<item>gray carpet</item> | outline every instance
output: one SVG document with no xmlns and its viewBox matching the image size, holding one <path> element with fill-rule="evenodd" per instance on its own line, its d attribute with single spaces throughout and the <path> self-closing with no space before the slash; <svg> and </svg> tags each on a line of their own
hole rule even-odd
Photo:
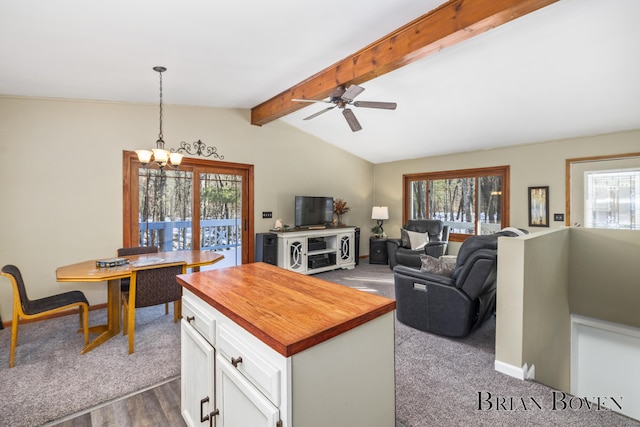
<svg viewBox="0 0 640 427">
<path fill-rule="evenodd" d="M 135 353 L 129 356 L 127 337 L 117 336 L 85 355 L 79 353 L 83 345 L 82 334 L 74 333 L 78 326 L 78 319 L 76 315 L 20 325 L 15 366 L 9 370 L 10 327 L 0 331 L 0 426 L 24 427 L 35 426 L 85 409 L 92 406 L 139 390 L 180 374 L 180 323 L 174 324 L 172 311 L 165 316 L 163 306 L 137 309 L 135 335 Z M 106 310 L 90 311 L 90 325 L 106 323 Z"/>
<path fill-rule="evenodd" d="M 630 419 L 612 411 L 579 409 L 573 410 L 561 410 L 559 402 L 553 411 L 553 390 L 541 384 L 530 381 L 521 381 L 495 371 L 495 318 L 491 318 L 469 336 L 463 339 L 451 339 L 423 332 L 409 327 L 396 320 L 396 421 L 407 427 L 442 426 L 640 426 L 640 421 Z M 320 278 L 388 297 L 394 298 L 393 274 L 387 265 L 369 265 L 366 259 L 352 271 L 338 270 L 316 275 Z M 491 392 L 491 408 L 486 400 Z M 533 403 L 532 398 L 540 404 L 541 410 Z"/>
</svg>

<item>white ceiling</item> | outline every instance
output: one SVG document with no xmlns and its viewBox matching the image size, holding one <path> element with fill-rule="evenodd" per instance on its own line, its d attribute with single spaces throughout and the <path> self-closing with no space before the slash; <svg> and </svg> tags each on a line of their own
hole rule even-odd
<svg viewBox="0 0 640 427">
<path fill-rule="evenodd" d="M 158 103 L 158 76 L 151 67 L 162 64 L 169 70 L 163 74 L 164 103 L 231 108 L 252 108 L 445 2 L 441 0 L 378 0 L 366 2 L 335 0 L 313 2 L 294 0 L 237 0 L 224 2 L 207 0 L 56 0 L 0 0 L 0 94 L 8 95 Z M 636 22 L 640 12 L 639 0 L 563 0 L 362 85 L 366 89 L 357 100 L 398 102 L 397 111 L 353 108 L 364 130 L 353 134 L 337 108 L 308 122 L 301 119 L 327 106 L 317 103 L 279 119 L 374 163 L 620 131 L 640 128 L 640 27 Z"/>
</svg>

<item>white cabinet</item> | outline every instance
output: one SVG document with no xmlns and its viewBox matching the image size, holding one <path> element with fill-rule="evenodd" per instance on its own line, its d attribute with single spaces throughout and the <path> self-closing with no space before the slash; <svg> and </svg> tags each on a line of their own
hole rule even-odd
<svg viewBox="0 0 640 427">
<path fill-rule="evenodd" d="M 342 268 L 351 269 L 355 267 L 356 256 L 355 251 L 355 227 L 342 227 L 316 230 L 289 231 L 276 233 L 278 237 L 278 267 L 304 274 L 310 274 Z"/>
<path fill-rule="evenodd" d="M 280 368 L 276 367 L 259 354 L 268 347 L 249 336 L 239 336 L 242 332 L 234 329 L 234 325 L 225 317 L 196 296 L 184 290 L 183 301 L 183 311 L 184 317 L 181 322 L 181 405 L 183 418 L 189 427 L 201 426 L 246 427 L 273 427 L 280 426 L 280 412 L 277 406 L 280 402 Z"/>
<path fill-rule="evenodd" d="M 210 425 L 207 420 L 216 413 L 214 391 L 215 351 L 211 344 L 207 341 L 183 318 L 181 323 L 181 405 L 183 418 L 188 426 Z"/>
<path fill-rule="evenodd" d="M 207 304 L 194 297 L 184 297 L 182 306 L 183 316 L 181 323 L 181 405 L 183 418 L 188 426 L 214 425 L 208 422 L 216 415 L 214 378 L 215 372 L 215 335 L 216 321 Z"/>
<path fill-rule="evenodd" d="M 337 253 L 337 265 L 340 267 L 349 267 L 355 265 L 355 239 L 353 233 L 341 233 L 337 235 L 338 252 Z"/>
<path fill-rule="evenodd" d="M 220 425 L 227 427 L 267 427 L 276 426 L 280 420 L 279 409 L 263 395 L 244 377 L 240 371 L 219 354 L 217 360 L 216 380 L 217 404 L 220 409 Z"/>
<path fill-rule="evenodd" d="M 395 421 L 394 330 L 395 301 L 309 277 L 298 275 L 263 262 L 222 269 L 177 276 L 183 287 L 182 354 L 182 414 L 188 426 L 245 427 L 349 427 L 353 426 L 384 427 L 393 426 Z M 334 305 L 337 314 L 323 319 L 325 310 L 317 307 L 322 304 Z M 303 327 L 295 321 L 301 311 L 313 320 Z M 295 300 L 291 295 L 307 295 L 303 300 Z M 342 332 L 330 333 L 338 324 Z M 195 295 L 192 290 L 197 290 L 203 298 Z M 211 325 L 216 333 L 211 336 Z M 254 300 L 246 295 L 256 295 Z"/>
<path fill-rule="evenodd" d="M 279 238 L 278 249 L 278 266 L 293 271 L 302 273 L 306 272 L 308 263 L 307 258 L 307 238 L 287 236 L 286 238 Z"/>
</svg>

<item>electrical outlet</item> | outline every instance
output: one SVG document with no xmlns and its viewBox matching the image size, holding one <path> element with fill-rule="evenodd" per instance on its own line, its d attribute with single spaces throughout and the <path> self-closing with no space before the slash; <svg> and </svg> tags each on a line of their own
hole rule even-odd
<svg viewBox="0 0 640 427">
<path fill-rule="evenodd" d="M 564 221 L 564 214 L 560 213 L 555 213 L 554 216 L 554 221 Z"/>
<path fill-rule="evenodd" d="M 263 211 L 262 214 L 262 218 L 264 219 L 268 219 L 273 217 L 272 212 L 270 211 Z"/>
</svg>

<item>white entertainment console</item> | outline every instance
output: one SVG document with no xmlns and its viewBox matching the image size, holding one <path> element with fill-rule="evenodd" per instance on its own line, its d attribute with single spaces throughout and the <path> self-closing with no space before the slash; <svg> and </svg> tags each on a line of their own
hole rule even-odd
<svg viewBox="0 0 640 427">
<path fill-rule="evenodd" d="M 312 274 L 337 269 L 353 269 L 356 263 L 355 254 L 355 227 L 329 227 L 322 229 L 310 229 L 276 232 L 278 240 L 278 250 L 277 265 L 282 268 L 304 274 Z"/>
</svg>

